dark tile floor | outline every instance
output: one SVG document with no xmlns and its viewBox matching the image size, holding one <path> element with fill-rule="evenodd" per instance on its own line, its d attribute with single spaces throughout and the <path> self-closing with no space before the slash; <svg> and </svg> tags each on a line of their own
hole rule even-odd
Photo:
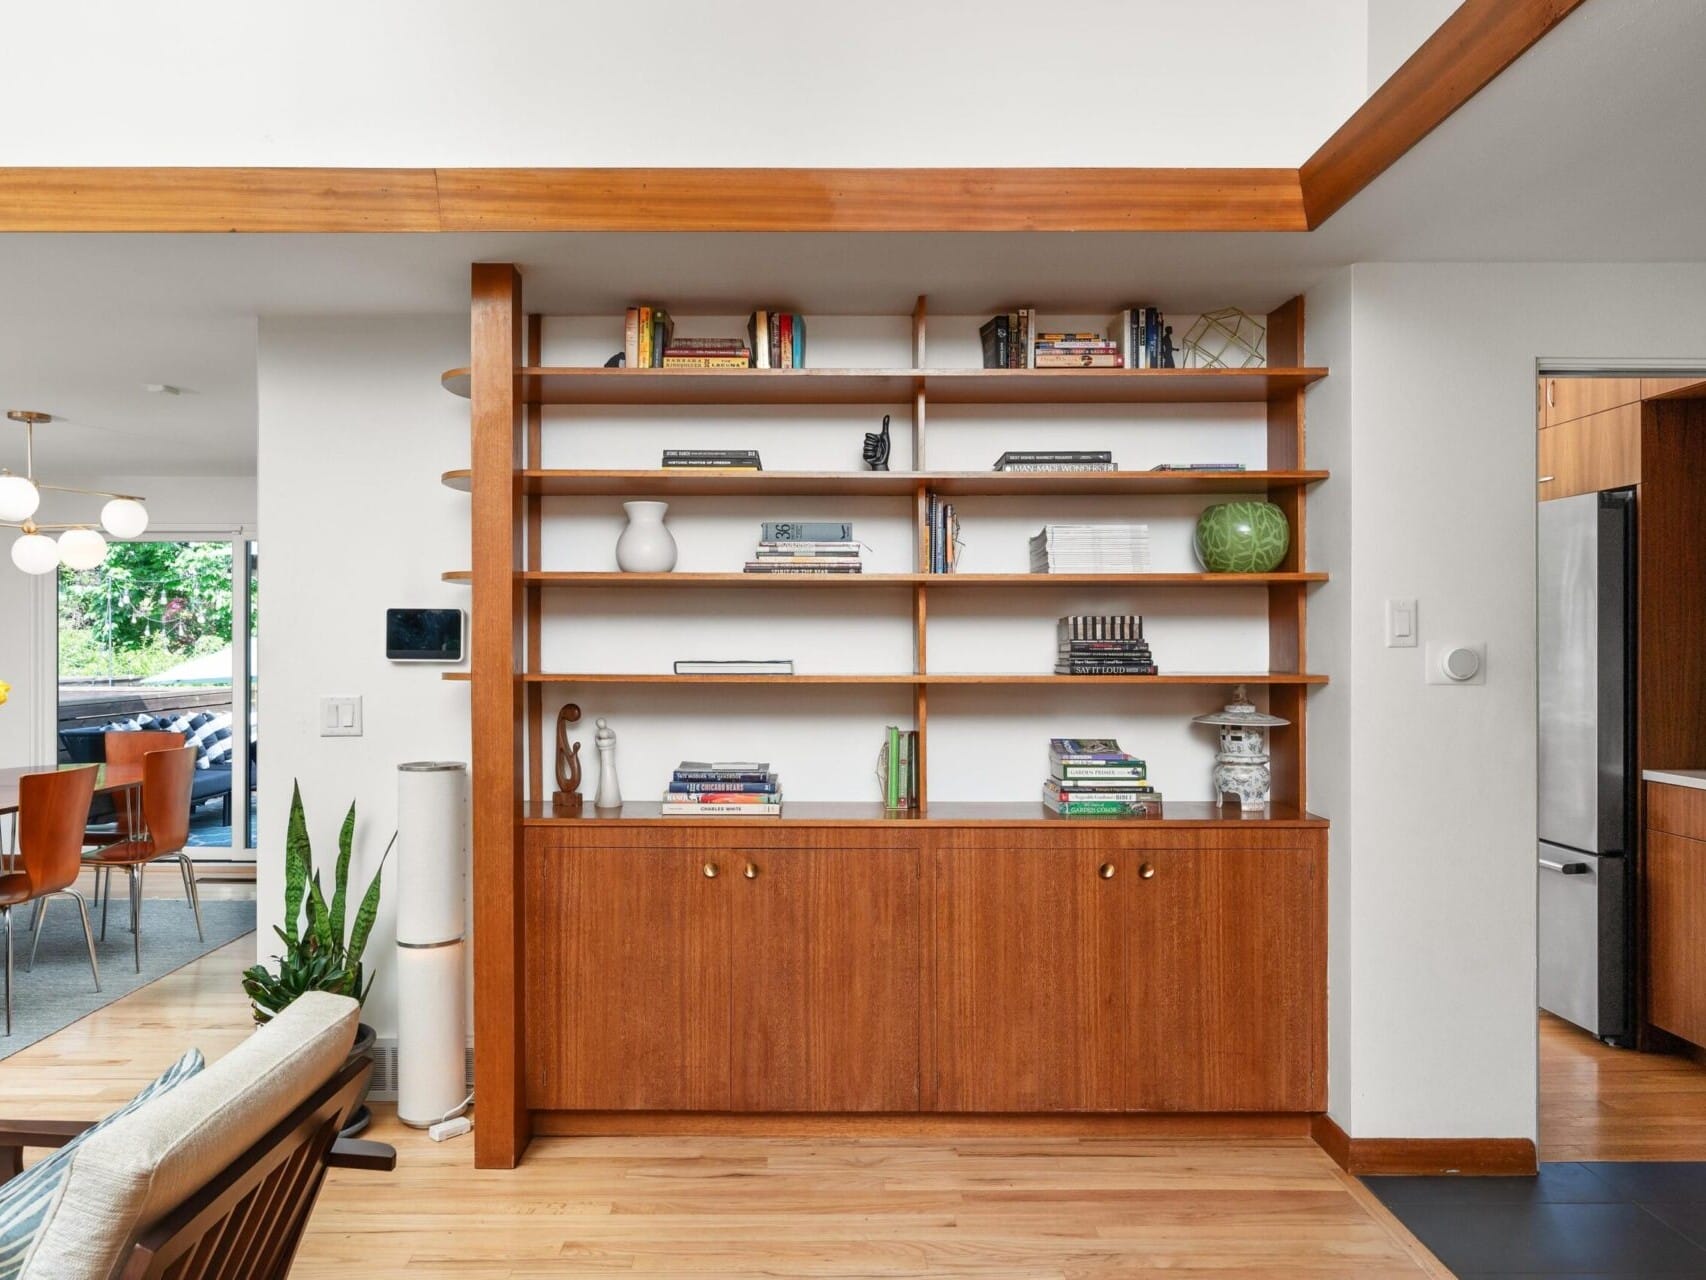
<svg viewBox="0 0 1706 1280">
<path fill-rule="evenodd" d="M 1573 1278 L 1577 1280 L 1632 1280 L 1645 1277 L 1695 1277 L 1706 1280 L 1706 1162 L 1648 1163 L 1544 1163 L 1536 1178 L 1377 1177 L 1364 1180 L 1370 1189 L 1461 1280 Z"/>
</svg>

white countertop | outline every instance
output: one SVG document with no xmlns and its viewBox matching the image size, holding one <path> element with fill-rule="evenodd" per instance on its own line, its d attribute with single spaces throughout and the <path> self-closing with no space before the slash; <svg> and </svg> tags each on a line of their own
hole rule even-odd
<svg viewBox="0 0 1706 1280">
<path fill-rule="evenodd" d="M 1644 781 L 1706 790 L 1706 770 L 1646 770 L 1643 774 Z"/>
</svg>

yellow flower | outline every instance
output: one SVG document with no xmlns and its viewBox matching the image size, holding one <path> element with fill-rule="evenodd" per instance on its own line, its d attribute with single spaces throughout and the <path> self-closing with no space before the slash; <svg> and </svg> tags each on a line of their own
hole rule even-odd
<svg viewBox="0 0 1706 1280">
<path fill-rule="evenodd" d="M 0 681 L 0 704 L 6 703 L 11 686 L 4 681 Z"/>
</svg>

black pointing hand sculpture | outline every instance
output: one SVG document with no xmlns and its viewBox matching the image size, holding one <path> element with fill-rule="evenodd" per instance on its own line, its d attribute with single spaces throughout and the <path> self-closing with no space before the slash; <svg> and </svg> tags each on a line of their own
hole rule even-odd
<svg viewBox="0 0 1706 1280">
<path fill-rule="evenodd" d="M 889 471 L 888 463 L 891 448 L 890 431 L 890 415 L 884 415 L 880 433 L 865 433 L 862 456 L 870 471 Z"/>
</svg>

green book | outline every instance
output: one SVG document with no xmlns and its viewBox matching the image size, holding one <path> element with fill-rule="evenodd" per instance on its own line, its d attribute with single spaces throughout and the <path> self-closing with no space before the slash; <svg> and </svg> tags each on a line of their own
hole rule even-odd
<svg viewBox="0 0 1706 1280">
<path fill-rule="evenodd" d="M 887 737 L 885 747 L 885 807 L 891 809 L 899 808 L 899 784 L 900 780 L 899 757 L 899 742 L 900 734 L 897 726 L 887 726 Z"/>
</svg>

